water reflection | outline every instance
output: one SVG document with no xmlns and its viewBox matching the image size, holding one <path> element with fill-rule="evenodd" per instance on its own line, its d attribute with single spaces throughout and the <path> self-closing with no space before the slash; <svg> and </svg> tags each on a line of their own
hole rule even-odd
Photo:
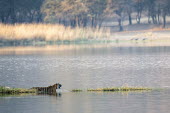
<svg viewBox="0 0 170 113">
<path fill-rule="evenodd" d="M 105 44 L 97 44 L 93 45 L 93 44 L 91 45 L 62 45 L 50 46 L 36 47 L 32 46 L 24 47 L 0 47 L 0 55 L 38 55 L 36 54 L 43 55 L 66 55 L 81 54 L 86 54 L 86 52 L 90 52 L 91 54 L 100 52 L 107 53 L 113 52 L 118 53 L 124 54 L 125 53 L 136 53 L 145 52 L 149 53 L 158 52 L 170 52 L 170 46 L 159 46 L 161 45 L 155 46 L 147 46 L 143 45 L 139 46 L 132 46 L 132 45 L 130 46 L 126 44 L 121 45 Z"/>
<path fill-rule="evenodd" d="M 62 93 L 57 93 L 53 94 L 36 94 L 34 95 L 44 96 L 48 96 L 61 97 L 62 95 Z"/>
<path fill-rule="evenodd" d="M 20 94 L 0 94 L 0 97 L 21 97 L 32 96 L 36 96 L 38 94 L 27 94 L 29 93 L 25 94 L 24 93 Z"/>
<path fill-rule="evenodd" d="M 4 113 L 35 113 L 33 112 L 40 113 L 104 113 L 108 112 L 125 113 L 137 113 L 135 112 L 142 113 L 169 113 L 170 109 L 169 108 L 170 104 L 169 103 L 170 96 L 169 95 L 170 91 L 169 90 L 165 90 L 163 91 L 141 92 L 130 92 L 122 93 L 118 92 L 114 93 L 110 92 L 104 93 L 94 93 L 96 92 L 90 93 L 63 93 L 63 95 L 58 97 L 58 96 L 39 95 L 35 96 L 28 96 L 17 98 L 19 97 L 7 98 L 1 98 L 0 96 L 0 111 Z"/>
</svg>

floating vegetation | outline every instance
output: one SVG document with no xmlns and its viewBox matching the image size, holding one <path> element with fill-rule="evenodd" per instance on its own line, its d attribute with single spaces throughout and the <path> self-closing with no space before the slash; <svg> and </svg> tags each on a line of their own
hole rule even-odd
<svg viewBox="0 0 170 113">
<path fill-rule="evenodd" d="M 147 91 L 154 90 L 152 88 L 140 87 L 114 87 L 110 88 L 104 88 L 90 89 L 85 90 L 79 89 L 73 89 L 72 92 L 81 92 L 85 91 L 90 92 L 117 92 L 132 91 Z"/>
<path fill-rule="evenodd" d="M 112 92 L 119 91 L 144 91 L 153 90 L 151 88 L 137 87 L 115 87 L 111 88 L 104 88 L 90 89 L 86 90 L 90 92 L 103 91 L 103 92 L 108 91 Z"/>
<path fill-rule="evenodd" d="M 79 89 L 73 89 L 72 92 L 83 92 L 83 90 Z"/>
<path fill-rule="evenodd" d="M 16 94 L 29 93 L 36 93 L 36 90 L 32 89 L 26 89 L 18 88 L 14 88 L 4 87 L 0 86 L 0 94 Z"/>
</svg>

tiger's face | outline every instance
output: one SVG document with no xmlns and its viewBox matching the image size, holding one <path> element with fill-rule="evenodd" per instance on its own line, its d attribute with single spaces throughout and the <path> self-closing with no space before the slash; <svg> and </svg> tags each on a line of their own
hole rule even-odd
<svg viewBox="0 0 170 113">
<path fill-rule="evenodd" d="M 63 86 L 59 83 L 54 84 L 56 85 L 57 89 L 59 89 Z"/>
<path fill-rule="evenodd" d="M 59 90 L 62 86 L 61 84 L 58 84 L 58 85 Z"/>
</svg>

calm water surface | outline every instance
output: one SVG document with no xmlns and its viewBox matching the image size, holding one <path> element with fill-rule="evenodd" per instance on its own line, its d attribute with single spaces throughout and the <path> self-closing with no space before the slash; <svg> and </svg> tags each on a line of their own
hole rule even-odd
<svg viewBox="0 0 170 113">
<path fill-rule="evenodd" d="M 170 88 L 170 47 L 110 47 L 108 48 L 97 48 L 73 50 L 59 52 L 55 52 L 55 54 L 42 54 L 16 55 L 13 53 L 8 55 L 4 54 L 0 55 L 0 85 L 3 86 L 16 87 L 29 88 L 37 86 L 47 86 L 58 82 L 62 84 L 64 91 L 68 91 L 75 88 L 85 89 L 90 88 L 108 87 L 117 86 L 139 86 L 159 88 Z M 145 92 L 117 93 L 77 93 L 65 92 L 59 96 L 28 96 L 0 97 L 0 113 L 111 113 L 109 112 L 118 113 L 170 113 L 170 90 L 167 90 L 161 91 Z"/>
</svg>

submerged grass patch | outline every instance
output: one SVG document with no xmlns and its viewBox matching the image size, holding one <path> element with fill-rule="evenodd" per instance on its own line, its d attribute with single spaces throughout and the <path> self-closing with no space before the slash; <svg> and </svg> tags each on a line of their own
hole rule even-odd
<svg viewBox="0 0 170 113">
<path fill-rule="evenodd" d="M 72 92 L 83 92 L 83 90 L 79 89 L 73 89 Z"/>
<path fill-rule="evenodd" d="M 94 92 L 99 91 L 104 91 L 102 92 L 108 91 L 112 92 L 119 91 L 144 91 L 153 90 L 151 88 L 137 87 L 114 87 L 110 88 L 104 88 L 90 89 L 86 90 L 90 92 L 96 91 Z"/>
<path fill-rule="evenodd" d="M 16 88 L 12 88 L 2 87 L 1 85 L 0 90 L 0 94 L 16 94 L 29 93 L 36 93 L 36 90 L 32 89 L 28 89 Z"/>
<path fill-rule="evenodd" d="M 85 91 L 90 92 L 119 92 L 123 91 L 121 92 L 128 91 L 147 91 L 154 90 L 152 88 L 140 87 L 114 87 L 110 88 L 104 88 L 90 89 L 85 90 L 79 89 L 73 89 L 72 92 L 81 92 Z"/>
</svg>

